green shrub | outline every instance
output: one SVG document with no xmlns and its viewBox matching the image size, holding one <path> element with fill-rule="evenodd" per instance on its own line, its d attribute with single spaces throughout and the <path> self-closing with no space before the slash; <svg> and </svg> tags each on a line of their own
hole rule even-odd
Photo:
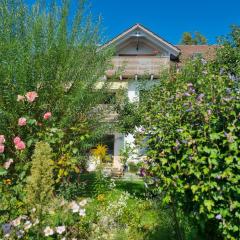
<svg viewBox="0 0 240 240">
<path fill-rule="evenodd" d="M 232 73 L 219 69 L 216 62 L 204 63 L 199 59 L 186 65 L 181 72 L 162 80 L 160 86 L 152 92 L 152 98 L 156 103 L 146 114 L 149 124 L 148 129 L 151 133 L 148 140 L 148 155 L 149 159 L 147 167 L 149 172 L 154 176 L 155 186 L 163 195 L 163 202 L 167 204 L 177 204 L 186 212 L 193 215 L 198 225 L 205 224 L 205 239 L 217 239 L 221 238 L 232 239 L 238 239 L 240 235 L 239 223 L 240 217 L 239 185 L 240 181 L 239 173 L 240 115 L 239 92 L 240 86 L 238 78 L 239 72 Z"/>
<path fill-rule="evenodd" d="M 240 167 L 240 139 L 240 70 L 239 66 L 240 58 L 240 48 L 239 44 L 240 34 L 239 28 L 235 27 L 230 37 L 222 43 L 224 47 L 217 49 L 216 58 L 210 62 L 199 58 L 188 62 L 179 72 L 173 72 L 162 76 L 158 85 L 148 92 L 145 101 L 137 109 L 136 114 L 142 117 L 140 125 L 144 127 L 145 131 L 139 135 L 145 139 L 147 150 L 148 159 L 144 165 L 148 174 L 149 185 L 153 186 L 155 193 L 160 193 L 163 203 L 183 210 L 185 214 L 190 216 L 198 228 L 199 233 L 206 239 L 240 239 L 240 233 L 239 223 L 240 219 Z"/>
<path fill-rule="evenodd" d="M 32 159 L 31 173 L 27 180 L 26 191 L 26 204 L 33 208 L 35 207 L 38 210 L 42 210 L 52 200 L 54 188 L 53 171 L 52 150 L 48 144 L 43 142 L 37 142 L 34 153 Z"/>
</svg>

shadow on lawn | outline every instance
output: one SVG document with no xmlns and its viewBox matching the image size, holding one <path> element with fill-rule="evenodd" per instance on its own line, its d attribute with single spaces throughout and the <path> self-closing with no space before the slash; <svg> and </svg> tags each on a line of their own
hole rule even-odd
<svg viewBox="0 0 240 240">
<path fill-rule="evenodd" d="M 109 186 L 111 183 L 111 178 L 106 178 L 106 177 L 99 180 L 96 173 L 83 173 L 79 175 L 77 180 L 71 181 L 71 183 L 66 183 L 61 186 L 60 187 L 59 192 L 61 192 L 67 199 L 71 199 L 74 195 L 74 197 L 78 196 L 87 197 L 91 198 L 99 194 L 104 193 L 110 191 Z M 144 184 L 144 183 L 141 179 L 139 180 L 131 180 L 119 179 L 115 179 L 115 189 L 122 191 L 125 191 L 132 195 L 133 195 L 139 198 L 146 198 L 146 190 Z"/>
<path fill-rule="evenodd" d="M 146 198 L 146 190 L 144 184 L 144 182 L 140 180 L 136 181 L 122 180 L 116 180 L 116 189 L 123 191 L 125 191 L 132 195 L 133 195 L 139 198 Z"/>
</svg>

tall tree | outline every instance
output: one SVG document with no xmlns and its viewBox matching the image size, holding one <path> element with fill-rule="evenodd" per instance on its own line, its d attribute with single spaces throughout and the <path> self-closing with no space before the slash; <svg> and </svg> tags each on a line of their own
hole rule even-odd
<svg viewBox="0 0 240 240">
<path fill-rule="evenodd" d="M 184 32 L 182 36 L 181 43 L 181 44 L 186 45 L 203 45 L 207 43 L 207 41 L 206 37 L 201 34 L 202 33 L 196 32 L 193 34 L 189 32 Z"/>
</svg>

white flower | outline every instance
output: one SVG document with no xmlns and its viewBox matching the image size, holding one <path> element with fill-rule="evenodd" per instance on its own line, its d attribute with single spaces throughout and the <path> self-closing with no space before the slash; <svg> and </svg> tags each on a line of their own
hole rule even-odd
<svg viewBox="0 0 240 240">
<path fill-rule="evenodd" d="M 21 221 L 21 217 L 19 217 L 15 219 L 10 223 L 14 226 L 15 226 L 15 227 L 20 225 Z"/>
<path fill-rule="evenodd" d="M 32 224 L 30 221 L 26 221 L 24 225 L 24 229 L 27 230 L 31 228 Z"/>
<path fill-rule="evenodd" d="M 36 212 L 36 208 L 34 208 L 30 211 L 33 213 Z"/>
<path fill-rule="evenodd" d="M 81 206 L 85 206 L 87 203 L 87 201 L 88 200 L 84 199 L 83 200 L 79 202 L 80 207 Z"/>
<path fill-rule="evenodd" d="M 8 169 L 11 165 L 13 163 L 13 159 L 9 159 L 9 160 L 5 162 L 3 166 L 4 166 L 5 169 Z"/>
<path fill-rule="evenodd" d="M 81 216 L 85 216 L 86 215 L 85 210 L 86 209 L 80 209 L 79 212 L 80 217 Z"/>
<path fill-rule="evenodd" d="M 96 166 L 97 167 L 95 162 L 90 162 L 87 169 L 88 172 L 92 172 L 96 170 Z"/>
<path fill-rule="evenodd" d="M 50 236 L 54 234 L 54 230 L 48 226 L 44 229 L 44 232 L 45 236 Z"/>
<path fill-rule="evenodd" d="M 66 203 L 67 202 L 63 199 L 60 204 L 60 206 L 64 206 Z"/>
<path fill-rule="evenodd" d="M 57 228 L 56 226 L 56 232 L 59 234 L 63 234 L 61 233 L 65 232 L 66 229 L 65 226 L 58 226 Z"/>
<path fill-rule="evenodd" d="M 62 240 L 66 240 L 66 238 L 64 237 L 62 238 L 60 239 Z"/>
<path fill-rule="evenodd" d="M 24 235 L 24 231 L 22 230 L 20 230 L 16 232 L 16 234 L 18 238 L 22 238 Z"/>
<path fill-rule="evenodd" d="M 34 227 L 36 225 L 39 224 L 39 219 L 37 218 L 33 224 Z"/>
<path fill-rule="evenodd" d="M 75 201 L 72 201 L 69 206 L 73 213 L 77 213 L 79 211 L 80 207 Z"/>
</svg>

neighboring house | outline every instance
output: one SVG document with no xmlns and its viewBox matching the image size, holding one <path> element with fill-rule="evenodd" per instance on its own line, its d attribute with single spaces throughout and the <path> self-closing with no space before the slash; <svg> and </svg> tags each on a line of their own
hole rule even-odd
<svg viewBox="0 0 240 240">
<path fill-rule="evenodd" d="M 137 24 L 119 35 L 99 48 L 103 49 L 107 47 L 115 47 L 115 55 L 112 59 L 113 67 L 107 71 L 102 81 L 109 81 L 109 90 L 112 95 L 120 89 L 126 89 L 128 97 L 130 101 L 139 101 L 139 97 L 140 93 L 139 88 L 139 79 L 145 78 L 147 84 L 151 85 L 158 80 L 162 70 L 165 69 L 169 69 L 173 64 L 178 66 L 188 58 L 197 55 L 208 58 L 213 56 L 215 47 L 206 45 L 197 46 L 189 45 L 174 45 L 157 35 L 140 24 Z M 106 137 L 106 144 L 108 145 L 113 156 L 113 167 L 120 168 L 121 164 L 120 150 L 127 144 L 128 144 L 134 147 L 134 137 L 130 134 L 126 136 L 121 133 L 115 133 Z M 109 113 L 108 122 L 116 121 L 116 115 Z M 137 157 L 136 153 L 133 158 Z"/>
</svg>

